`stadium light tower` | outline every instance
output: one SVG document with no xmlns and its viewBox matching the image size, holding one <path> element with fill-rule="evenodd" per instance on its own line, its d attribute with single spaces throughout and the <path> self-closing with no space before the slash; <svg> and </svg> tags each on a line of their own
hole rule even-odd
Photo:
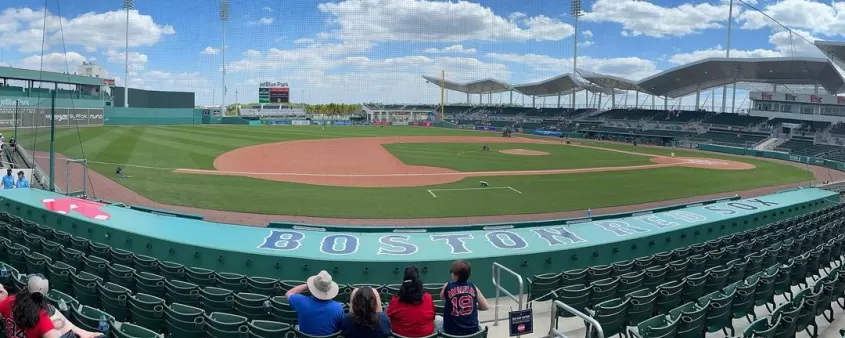
<svg viewBox="0 0 845 338">
<path fill-rule="evenodd" d="M 581 8 L 581 0 L 572 0 L 571 5 L 571 13 L 574 19 L 574 42 L 573 49 L 573 65 L 572 76 L 575 76 L 577 68 L 577 62 L 578 24 L 578 18 L 583 15 Z M 573 89 L 570 100 L 571 108 L 575 109 L 575 95 L 577 91 Z"/>
<path fill-rule="evenodd" d="M 226 45 L 225 24 L 229 19 L 229 15 L 230 5 L 229 0 L 220 0 L 220 6 L 219 13 L 222 26 L 222 43 L 221 47 L 222 63 L 222 83 L 221 108 L 221 115 L 226 115 L 225 107 L 225 103 L 226 87 L 225 83 L 226 69 L 226 64 L 225 53 Z"/>
<path fill-rule="evenodd" d="M 135 8 L 135 0 L 123 0 L 123 7 L 126 12 L 126 20 L 125 51 L 125 66 L 124 89 L 124 107 L 128 107 L 128 77 L 129 47 L 129 14 L 131 10 Z"/>
</svg>

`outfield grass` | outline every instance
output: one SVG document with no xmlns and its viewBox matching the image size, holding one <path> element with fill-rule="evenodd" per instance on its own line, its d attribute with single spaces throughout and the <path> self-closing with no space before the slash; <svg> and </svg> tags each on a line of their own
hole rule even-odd
<svg viewBox="0 0 845 338">
<path fill-rule="evenodd" d="M 636 155 L 567 146 L 556 144 L 489 144 L 491 151 L 480 151 L 481 144 L 455 143 L 408 143 L 404 144 L 392 143 L 383 146 L 404 163 L 412 165 L 417 165 L 443 167 L 465 172 L 480 171 L 507 171 L 530 170 L 563 169 L 627 166 L 653 164 L 648 157 Z M 542 151 L 550 155 L 533 156 L 506 154 L 498 150 L 519 149 Z"/>
<path fill-rule="evenodd" d="M 412 136 L 497 135 L 490 133 L 419 127 L 330 127 L 325 130 L 316 127 L 288 126 L 113 126 L 56 130 L 56 150 L 70 157 L 88 157 L 90 168 L 111 177 L 116 164 L 121 164 L 131 178 L 119 182 L 149 198 L 162 203 L 243 212 L 353 218 L 407 218 L 535 213 L 576 210 L 656 201 L 806 181 L 812 176 L 803 169 L 747 157 L 741 160 L 756 165 L 756 169 L 745 171 L 723 171 L 677 167 L 645 170 L 561 175 L 477 177 L 446 185 L 408 188 L 360 188 L 332 187 L 270 181 L 242 177 L 177 174 L 170 172 L 176 168 L 212 169 L 213 159 L 224 152 L 249 145 L 290 140 L 407 135 Z M 479 145 L 435 144 L 406 144 L 397 150 L 395 144 L 386 147 L 409 164 L 436 165 L 461 170 L 506 170 L 539 169 L 546 161 L 518 155 L 519 161 L 503 161 L 499 156 L 516 156 L 491 152 L 480 158 L 456 156 L 463 149 L 478 150 Z M 517 144 L 513 148 L 548 150 L 554 155 L 543 156 L 559 169 L 590 162 L 598 166 L 611 166 L 606 163 L 631 163 L 648 160 L 644 157 L 605 151 L 552 145 Z M 49 145 L 46 131 L 19 131 L 19 138 L 25 147 L 46 150 Z M 667 154 L 672 150 L 679 156 L 722 158 L 737 158 L 707 153 L 639 147 L 638 152 Z M 426 190 L 476 188 L 479 180 L 487 180 L 492 186 L 516 188 L 521 194 L 508 189 L 482 190 L 438 190 L 436 199 Z M 601 147 L 633 150 L 629 146 L 600 143 Z"/>
</svg>

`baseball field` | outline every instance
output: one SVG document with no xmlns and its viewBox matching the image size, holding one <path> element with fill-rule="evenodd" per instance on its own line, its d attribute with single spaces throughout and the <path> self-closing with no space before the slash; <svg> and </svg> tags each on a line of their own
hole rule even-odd
<svg viewBox="0 0 845 338">
<path fill-rule="evenodd" d="M 809 182 L 816 177 L 804 167 L 771 161 L 686 150 L 573 140 L 568 146 L 555 139 L 520 136 L 506 139 L 495 133 L 420 127 L 282 126 L 222 126 L 114 126 L 56 129 L 56 152 L 67 158 L 88 158 L 91 175 L 114 181 L 147 199 L 166 205 L 247 213 L 342 218 L 423 218 L 550 213 L 653 202 Z M 20 130 L 19 140 L 26 148 L 38 150 L 36 156 L 46 172 L 45 151 L 49 149 L 49 132 Z M 114 191 L 94 184 L 89 192 L 103 199 L 120 199 Z M 121 166 L 128 178 L 116 178 L 115 167 Z"/>
</svg>

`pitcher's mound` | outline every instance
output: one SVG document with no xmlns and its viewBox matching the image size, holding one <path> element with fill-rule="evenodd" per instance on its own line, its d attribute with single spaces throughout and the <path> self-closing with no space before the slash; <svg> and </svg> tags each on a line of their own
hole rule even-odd
<svg viewBox="0 0 845 338">
<path fill-rule="evenodd" d="M 550 153 L 542 151 L 531 150 L 519 149 L 509 149 L 505 150 L 500 150 L 499 152 L 506 154 L 517 155 L 534 156 L 538 156 L 549 155 Z"/>
</svg>

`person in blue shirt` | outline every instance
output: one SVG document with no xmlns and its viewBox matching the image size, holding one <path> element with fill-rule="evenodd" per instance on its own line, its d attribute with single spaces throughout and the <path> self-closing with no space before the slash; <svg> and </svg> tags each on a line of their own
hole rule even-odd
<svg viewBox="0 0 845 338">
<path fill-rule="evenodd" d="M 344 316 L 341 325 L 342 336 L 345 338 L 386 338 L 390 336 L 391 332 L 391 327 L 390 320 L 386 313 L 382 311 L 382 304 L 378 292 L 371 287 L 361 287 L 363 288 L 353 290 L 350 299 L 350 313 Z"/>
<path fill-rule="evenodd" d="M 298 320 L 298 330 L 306 335 L 321 336 L 331 335 L 339 332 L 344 313 L 342 305 L 334 300 L 339 291 L 339 286 L 326 271 L 320 271 L 317 275 L 310 277 L 305 284 L 293 288 L 286 293 L 286 297 L 291 308 L 297 312 Z M 311 297 L 300 294 L 306 290 L 310 292 Z"/>
<path fill-rule="evenodd" d="M 452 281 L 445 283 L 441 291 L 441 297 L 444 301 L 444 309 L 441 318 L 435 318 L 435 325 L 439 332 L 459 336 L 475 334 L 481 330 L 478 318 L 478 311 L 485 311 L 489 309 L 489 304 L 478 288 L 468 280 L 471 274 L 471 266 L 469 262 L 462 260 L 457 260 L 452 265 L 451 269 Z"/>
<path fill-rule="evenodd" d="M 13 189 L 15 186 L 15 179 L 12 173 L 12 169 L 10 168 L 11 169 L 7 169 L 7 175 L 3 176 L 2 180 L 2 184 L 4 189 Z"/>
<path fill-rule="evenodd" d="M 24 172 L 19 170 L 18 175 L 18 179 L 16 183 L 16 188 L 29 188 L 29 183 L 25 176 Z"/>
</svg>

